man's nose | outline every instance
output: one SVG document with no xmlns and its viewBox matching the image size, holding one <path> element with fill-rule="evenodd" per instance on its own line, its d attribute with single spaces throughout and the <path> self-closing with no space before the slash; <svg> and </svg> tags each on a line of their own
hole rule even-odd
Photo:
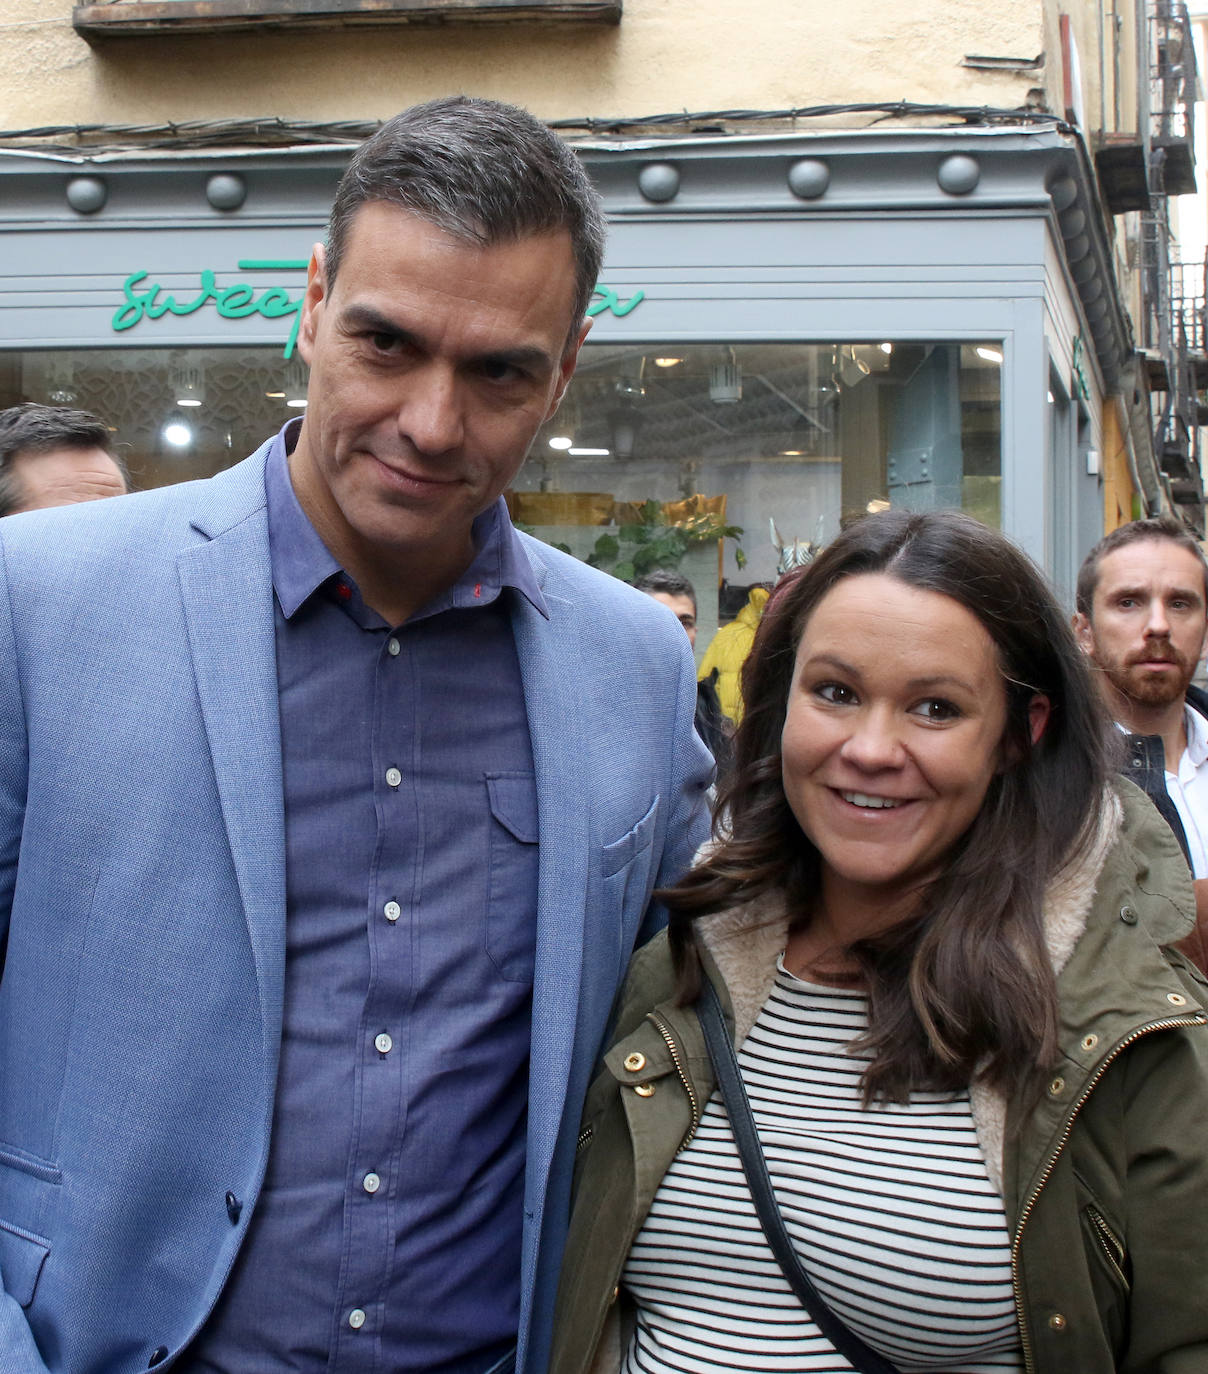
<svg viewBox="0 0 1208 1374">
<path fill-rule="evenodd" d="M 1166 606 L 1162 599 L 1154 597 L 1148 603 L 1145 632 L 1148 636 L 1156 638 L 1165 638 L 1170 636 L 1170 624 Z"/>
<path fill-rule="evenodd" d="M 458 379 L 452 369 L 434 362 L 428 366 L 411 371 L 406 378 L 406 392 L 399 405 L 398 418 L 399 431 L 419 453 L 438 455 L 459 447 L 465 432 Z"/>
</svg>

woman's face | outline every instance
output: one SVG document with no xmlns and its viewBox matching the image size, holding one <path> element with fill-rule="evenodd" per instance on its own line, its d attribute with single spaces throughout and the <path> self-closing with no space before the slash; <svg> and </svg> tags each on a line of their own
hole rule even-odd
<svg viewBox="0 0 1208 1374">
<path fill-rule="evenodd" d="M 918 886 L 934 877 L 977 814 L 1001 759 L 1007 700 L 993 640 L 974 615 L 947 595 L 913 588 L 886 574 L 859 574 L 841 581 L 815 606 L 799 643 L 782 740 L 782 778 L 786 797 L 799 825 L 821 854 L 824 899 L 833 920 L 840 920 L 845 897 L 864 905 L 874 899 L 890 917 L 904 915 Z"/>
</svg>

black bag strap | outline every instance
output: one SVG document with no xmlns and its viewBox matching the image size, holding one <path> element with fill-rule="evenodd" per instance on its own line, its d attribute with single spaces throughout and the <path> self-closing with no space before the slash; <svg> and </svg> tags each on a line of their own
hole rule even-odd
<svg viewBox="0 0 1208 1374">
<path fill-rule="evenodd" d="M 869 1346 L 830 1309 L 803 1268 L 778 1207 L 735 1052 L 715 987 L 705 978 L 697 1011 L 725 1110 L 731 1126 L 755 1208 L 771 1250 L 792 1289 L 822 1334 L 859 1374 L 898 1374 L 896 1367 Z"/>
</svg>

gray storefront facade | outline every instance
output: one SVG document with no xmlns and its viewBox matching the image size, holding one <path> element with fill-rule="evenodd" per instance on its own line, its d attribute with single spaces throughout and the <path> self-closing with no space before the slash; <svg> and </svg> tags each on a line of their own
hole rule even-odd
<svg viewBox="0 0 1208 1374">
<path fill-rule="evenodd" d="M 1107 421 L 1131 357 L 1085 153 L 1059 125 L 580 141 L 578 146 L 604 196 L 612 229 L 588 346 L 563 408 L 539 436 L 514 493 L 516 517 L 539 533 L 625 573 L 666 527 L 696 522 L 684 565 L 697 580 L 737 589 L 775 575 L 774 537 L 825 542 L 850 513 L 880 505 L 959 506 L 1006 530 L 1069 590 L 1074 567 L 1104 525 L 1103 458 Z M 94 408 L 112 426 L 143 486 L 201 475 L 236 461 L 303 406 L 306 374 L 292 348 L 311 245 L 323 235 L 326 212 L 347 148 L 131 153 L 99 157 L 0 151 L 0 304 L 5 325 L 0 357 L 0 405 L 28 399 Z M 702 630 L 731 613 L 738 591 L 702 596 Z"/>
</svg>

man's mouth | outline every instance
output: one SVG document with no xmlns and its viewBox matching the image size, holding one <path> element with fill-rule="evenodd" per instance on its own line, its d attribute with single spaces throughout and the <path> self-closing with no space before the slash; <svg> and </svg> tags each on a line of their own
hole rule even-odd
<svg viewBox="0 0 1208 1374">
<path fill-rule="evenodd" d="M 896 808 L 906 804 L 906 799 L 899 799 L 856 792 L 843 791 L 839 794 L 848 803 L 863 809 L 883 810 Z"/>
</svg>

